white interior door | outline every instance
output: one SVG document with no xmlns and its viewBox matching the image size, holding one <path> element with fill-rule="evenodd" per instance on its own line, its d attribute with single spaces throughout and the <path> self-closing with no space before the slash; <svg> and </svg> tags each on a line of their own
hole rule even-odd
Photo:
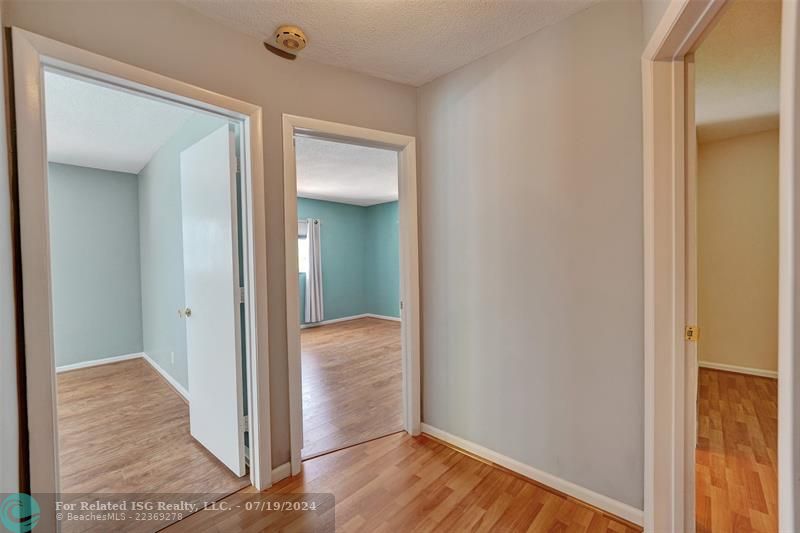
<svg viewBox="0 0 800 533">
<path fill-rule="evenodd" d="M 240 302 L 236 213 L 236 167 L 233 135 L 226 124 L 181 153 L 181 190 L 186 309 L 184 310 L 187 334 L 188 372 L 191 435 L 237 475 L 245 475 L 243 408 L 239 306 Z"/>
</svg>

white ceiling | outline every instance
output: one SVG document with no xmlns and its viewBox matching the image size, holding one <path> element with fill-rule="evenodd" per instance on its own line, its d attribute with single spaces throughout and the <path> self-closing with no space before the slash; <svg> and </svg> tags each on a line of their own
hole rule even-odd
<svg viewBox="0 0 800 533">
<path fill-rule="evenodd" d="M 45 102 L 48 160 L 52 162 L 137 174 L 149 161 L 158 149 L 195 113 L 191 110 L 52 72 L 45 72 Z"/>
<path fill-rule="evenodd" d="M 696 52 L 696 117 L 699 141 L 710 141 L 778 127 L 779 98 L 781 3 L 776 0 L 734 0 L 725 10 L 716 24 Z"/>
<path fill-rule="evenodd" d="M 398 160 L 396 152 L 389 150 L 301 136 L 296 136 L 297 185 L 299 197 L 339 202 L 363 206 L 373 205 L 398 199 Z"/>
<path fill-rule="evenodd" d="M 186 4 L 239 30 L 272 42 L 273 32 L 281 24 L 296 24 L 304 30 L 308 38 L 308 47 L 300 53 L 301 57 L 402 83 L 419 86 L 581 10 L 590 5 L 593 0 L 324 0 L 318 1 L 182 0 Z"/>
</svg>

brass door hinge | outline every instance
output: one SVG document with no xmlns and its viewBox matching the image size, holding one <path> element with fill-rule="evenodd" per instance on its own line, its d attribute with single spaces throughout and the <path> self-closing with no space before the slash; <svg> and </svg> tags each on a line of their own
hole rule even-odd
<svg viewBox="0 0 800 533">
<path fill-rule="evenodd" d="M 692 325 L 690 325 L 685 327 L 685 340 L 690 341 L 696 341 L 699 336 L 699 327 Z"/>
</svg>

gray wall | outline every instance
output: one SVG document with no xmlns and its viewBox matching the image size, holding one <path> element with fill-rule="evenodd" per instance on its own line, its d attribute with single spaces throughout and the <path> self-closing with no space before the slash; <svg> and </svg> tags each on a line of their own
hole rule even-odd
<svg viewBox="0 0 800 533">
<path fill-rule="evenodd" d="M 0 492 L 5 493 L 20 491 L 19 466 L 19 426 L 17 395 L 17 373 L 15 295 L 13 276 L 13 255 L 10 183 L 8 168 L 8 158 L 5 113 L 0 119 Z M 0 80 L 0 102 L 5 102 L 5 71 Z M 0 25 L 6 24 L 5 8 L 4 4 L 0 3 Z M 0 53 L 5 53 L 5 39 L 0 41 Z"/>
<path fill-rule="evenodd" d="M 643 39 L 643 45 L 646 46 L 658 24 L 669 6 L 671 0 L 642 0 L 642 17 Z"/>
<path fill-rule="evenodd" d="M 189 119 L 167 143 L 160 148 L 139 174 L 141 274 L 144 351 L 171 376 L 188 390 L 188 367 L 185 320 L 179 317 L 177 311 L 186 306 L 185 296 L 182 232 L 180 152 L 227 123 L 224 119 L 198 114 Z"/>
<path fill-rule="evenodd" d="M 424 86 L 419 92 L 420 184 L 423 332 L 423 421 L 549 473 L 640 509 L 643 505 L 643 329 L 641 82 L 641 10 L 638 2 L 604 2 Z"/>
<path fill-rule="evenodd" d="M 210 90 L 259 105 L 263 108 L 266 219 L 267 223 L 267 272 L 269 324 L 261 324 L 267 329 L 270 354 L 271 413 L 273 462 L 276 466 L 289 461 L 288 366 L 286 336 L 284 233 L 281 120 L 283 112 L 410 135 L 416 135 L 416 90 L 411 87 L 315 63 L 300 57 L 296 62 L 289 62 L 266 52 L 259 38 L 243 34 L 175 2 L 146 2 L 124 1 L 99 4 L 94 1 L 9 1 L 5 25 L 12 25 Z M 292 83 L 276 83 L 283 78 Z"/>
<path fill-rule="evenodd" d="M 139 256 L 139 209 L 137 175 L 67 165 L 50 163 L 48 167 L 51 263 L 55 366 L 69 365 L 113 356 L 142 352 L 142 333 Z"/>
</svg>

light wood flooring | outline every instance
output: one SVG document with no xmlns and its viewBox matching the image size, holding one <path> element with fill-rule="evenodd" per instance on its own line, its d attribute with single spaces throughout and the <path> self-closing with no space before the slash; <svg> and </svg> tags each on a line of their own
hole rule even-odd
<svg viewBox="0 0 800 533">
<path fill-rule="evenodd" d="M 335 524 L 338 532 L 362 531 L 373 533 L 419 532 L 514 531 L 545 532 L 607 532 L 632 533 L 641 529 L 622 522 L 582 503 L 455 450 L 427 436 L 413 438 L 403 432 L 305 461 L 303 474 L 282 481 L 261 494 L 250 487 L 222 501 L 230 504 L 231 510 L 203 510 L 167 528 L 168 533 L 195 532 L 332 531 L 324 528 L 314 528 L 307 513 L 246 510 L 249 503 L 280 499 L 295 501 L 300 493 L 312 494 L 329 493 L 335 498 Z M 334 518 L 328 511 L 326 519 Z"/>
<path fill-rule="evenodd" d="M 698 445 L 696 451 L 696 529 L 698 533 L 712 532 L 753 531 L 775 533 L 777 529 L 777 380 L 701 368 L 699 373 L 698 410 Z"/>
<path fill-rule="evenodd" d="M 127 361 L 58 374 L 58 417 L 61 488 L 67 501 L 80 498 L 82 494 L 118 493 L 121 500 L 125 494 L 135 494 L 138 500 L 173 498 L 157 494 L 194 493 L 196 497 L 187 499 L 198 502 L 222 497 L 249 485 L 249 477 L 238 478 L 191 437 L 189 430 L 189 412 L 187 404 L 145 360 L 135 359 Z M 123 526 L 115 524 L 113 529 L 152 531 L 154 525 L 126 522 Z M 63 523 L 64 531 L 84 531 L 86 526 L 78 523 Z M 106 531 L 109 524 L 95 523 L 93 531 Z"/>
<path fill-rule="evenodd" d="M 399 322 L 369 318 L 301 329 L 303 406 L 303 430 L 304 438 L 302 457 L 307 458 L 403 430 L 401 338 Z"/>
</svg>

